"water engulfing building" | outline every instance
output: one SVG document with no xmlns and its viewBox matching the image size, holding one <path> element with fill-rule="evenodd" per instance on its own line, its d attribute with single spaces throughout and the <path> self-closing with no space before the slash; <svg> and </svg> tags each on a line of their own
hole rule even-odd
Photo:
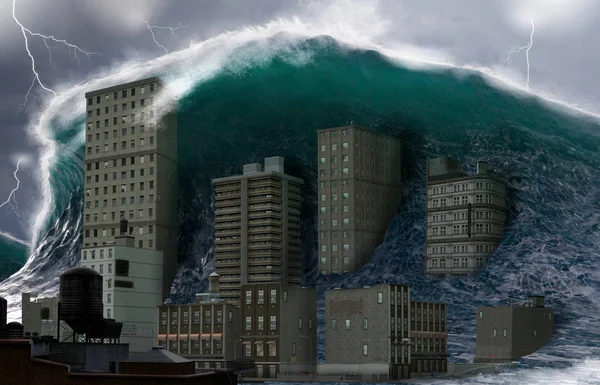
<svg viewBox="0 0 600 385">
<path fill-rule="evenodd" d="M 427 170 L 427 187 L 425 265 L 425 275 L 430 278 L 439 278 L 447 276 L 460 276 L 473 275 L 482 269 L 498 246 L 503 236 L 507 204 L 506 196 L 507 191 L 505 182 L 496 176 L 489 174 L 487 162 L 477 162 L 477 173 L 473 175 L 465 174 L 459 160 L 445 157 L 429 160 Z"/>
</svg>

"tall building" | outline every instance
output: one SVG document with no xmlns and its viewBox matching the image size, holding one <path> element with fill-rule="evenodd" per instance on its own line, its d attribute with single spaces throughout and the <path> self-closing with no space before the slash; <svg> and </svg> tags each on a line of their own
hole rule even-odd
<svg viewBox="0 0 600 385">
<path fill-rule="evenodd" d="M 429 160 L 427 172 L 427 218 L 425 264 L 425 275 L 430 278 L 443 277 L 447 275 L 457 276 L 474 274 L 487 264 L 488 259 L 496 249 L 503 236 L 507 205 L 506 196 L 507 192 L 505 182 L 487 172 L 487 162 L 477 162 L 477 175 L 468 175 L 463 172 L 461 163 L 454 159 L 445 157 Z"/>
<path fill-rule="evenodd" d="M 150 350 L 155 344 L 157 332 L 157 307 L 163 304 L 163 251 L 135 247 L 135 237 L 124 235 L 115 238 L 115 243 L 108 246 L 100 246 L 83 248 L 81 266 L 93 269 L 103 276 L 103 310 L 105 318 L 112 319 L 123 324 L 120 341 L 124 343 L 128 343 L 130 352 L 138 353 Z M 123 220 L 122 226 L 123 234 L 127 229 L 127 222 Z M 65 333 L 61 330 L 61 336 Z"/>
<path fill-rule="evenodd" d="M 197 295 L 197 299 L 193 304 L 181 305 L 165 305 L 159 307 L 158 344 L 173 353 L 181 355 L 196 363 L 196 368 L 212 368 L 223 369 L 228 368 L 231 362 L 241 359 L 242 351 L 240 340 L 242 322 L 239 308 L 232 302 L 219 297 L 218 290 L 212 290 L 208 293 Z M 209 283 L 213 289 L 212 284 L 216 281 L 218 285 L 219 275 L 214 273 L 209 278 Z"/>
<path fill-rule="evenodd" d="M 476 343 L 476 356 L 474 363 L 510 363 L 535 352 L 549 342 L 553 333 L 553 310 L 544 306 L 544 297 L 538 296 L 532 296 L 523 304 L 511 306 L 493 307 L 481 307 L 477 308 Z"/>
<path fill-rule="evenodd" d="M 256 378 L 277 378 L 278 373 L 289 373 L 312 372 L 317 360 L 317 302 L 316 289 L 278 283 L 244 285 L 242 289 L 243 293 L 241 308 L 241 313 L 243 325 L 241 334 L 242 358 L 255 361 L 256 366 Z"/>
<path fill-rule="evenodd" d="M 222 297 L 239 302 L 241 286 L 246 284 L 276 282 L 300 285 L 301 281 L 300 220 L 301 197 L 299 192 L 303 180 L 284 174 L 284 159 L 280 157 L 265 158 L 264 171 L 258 163 L 244 165 L 242 175 L 226 177 L 213 180 L 216 204 L 215 215 L 215 241 L 216 271 L 220 276 L 220 292 Z"/>
<path fill-rule="evenodd" d="M 337 375 L 345 373 L 355 373 L 363 380 L 407 379 L 420 373 L 445 372 L 447 367 L 446 304 L 440 303 L 411 301 L 410 296 L 410 288 L 405 285 L 380 284 L 376 286 L 359 289 L 336 289 L 325 292 L 325 334 L 326 346 L 325 363 L 318 365 L 318 373 L 324 375 Z"/>
<path fill-rule="evenodd" d="M 137 236 L 134 247 L 163 251 L 163 298 L 168 297 L 177 266 L 177 118 L 174 110 L 164 115 L 158 115 L 156 102 L 161 88 L 161 80 L 154 77 L 90 92 L 85 94 L 87 107 L 86 128 L 84 231 L 83 247 L 93 247 L 110 245 L 118 234 L 119 221 L 124 218 L 129 221 L 128 234 Z"/>
<path fill-rule="evenodd" d="M 319 226 L 319 263 L 318 270 L 323 274 L 336 274 L 356 271 L 366 264 L 375 248 L 382 242 L 388 226 L 394 218 L 401 199 L 401 145 L 398 139 L 382 135 L 370 130 L 352 125 L 350 126 L 318 130 L 318 166 L 319 202 L 318 216 Z"/>
</svg>

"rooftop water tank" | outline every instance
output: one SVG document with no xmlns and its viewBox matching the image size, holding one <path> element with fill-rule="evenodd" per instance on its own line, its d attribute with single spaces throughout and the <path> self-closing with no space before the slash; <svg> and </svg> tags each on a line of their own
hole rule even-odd
<svg viewBox="0 0 600 385">
<path fill-rule="evenodd" d="M 2 297 L 0 297 L 0 339 L 4 339 L 5 337 L 5 331 L 7 319 L 7 300 Z"/>
<path fill-rule="evenodd" d="M 17 322 L 11 322 L 6 325 L 6 339 L 23 339 L 24 332 L 24 328 L 22 324 Z"/>
<path fill-rule="evenodd" d="M 85 334 L 89 327 L 103 318 L 103 284 L 102 275 L 92 269 L 84 267 L 75 267 L 63 273 L 60 277 L 60 291 L 59 295 L 60 307 L 60 319 L 65 321 L 78 334 Z"/>
</svg>

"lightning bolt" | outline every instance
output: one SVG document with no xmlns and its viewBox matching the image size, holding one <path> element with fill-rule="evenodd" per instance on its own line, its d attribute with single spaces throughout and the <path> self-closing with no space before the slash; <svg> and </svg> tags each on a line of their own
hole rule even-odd
<svg viewBox="0 0 600 385">
<path fill-rule="evenodd" d="M 20 185 L 20 181 L 17 176 L 17 174 L 19 170 L 20 163 L 22 162 L 22 159 L 19 159 L 15 170 L 13 174 L 14 177 L 17 182 L 16 186 L 10 193 L 8 197 L 4 202 L 0 204 L 0 208 L 4 207 L 4 206 L 8 205 L 11 207 L 11 211 L 13 211 L 18 217 L 18 207 L 15 194 L 18 190 Z M 11 200 L 15 203 L 13 204 L 12 202 L 11 204 Z"/>
<path fill-rule="evenodd" d="M 89 52 L 82 49 L 76 45 L 70 43 L 64 39 L 58 39 L 52 35 L 46 35 L 34 32 L 27 28 L 20 22 L 16 16 L 16 0 L 13 0 L 12 5 L 12 16 L 14 20 L 20 27 L 25 41 L 25 47 L 30 58 L 32 71 L 34 75 L 32 82 L 25 96 L 24 102 L 20 107 L 18 111 L 19 112 L 24 109 L 28 101 L 31 91 L 36 83 L 43 89 L 48 92 L 53 94 L 54 98 L 57 96 L 56 92 L 44 85 L 40 78 L 39 74 L 36 68 L 36 64 L 35 59 L 29 47 L 28 34 L 33 37 L 35 36 L 42 38 L 49 53 L 49 62 L 54 68 L 54 63 L 52 59 L 51 49 L 47 41 L 52 41 L 67 46 L 70 56 L 73 57 L 80 63 L 78 53 L 84 53 L 88 58 L 92 55 L 99 55 L 99 52 Z"/>
<path fill-rule="evenodd" d="M 529 88 L 530 78 L 530 60 L 529 53 L 532 47 L 534 42 L 533 37 L 535 31 L 535 27 L 532 17 L 530 20 L 532 28 L 531 31 L 529 44 L 521 47 L 513 48 L 503 62 L 503 66 L 509 64 L 511 59 L 512 54 L 513 54 L 526 50 L 525 54 L 526 54 L 527 73 L 526 82 L 526 88 Z"/>
<path fill-rule="evenodd" d="M 176 31 L 180 29 L 187 28 L 187 25 L 182 25 L 180 22 L 176 27 L 162 26 L 150 25 L 147 21 L 143 20 L 140 20 L 145 23 L 152 36 L 154 42 L 158 47 L 163 49 L 167 55 L 169 53 L 166 47 L 162 45 L 156 40 L 156 36 L 153 29 L 168 30 L 173 34 L 176 35 L 175 32 Z"/>
</svg>

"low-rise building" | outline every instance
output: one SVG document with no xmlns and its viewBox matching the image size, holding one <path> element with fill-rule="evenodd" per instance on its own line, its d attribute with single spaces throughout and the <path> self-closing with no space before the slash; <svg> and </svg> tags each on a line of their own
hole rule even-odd
<svg viewBox="0 0 600 385">
<path fill-rule="evenodd" d="M 480 271 L 487 263 L 489 258 L 497 248 L 503 236 L 507 203 L 506 199 L 507 191 L 505 182 L 493 175 L 489 174 L 486 162 L 477 162 L 477 174 L 471 175 L 464 173 L 461 163 L 457 160 L 445 157 L 429 160 L 427 170 L 427 216 L 425 262 L 425 275 L 430 278 L 473 275 Z"/>
<path fill-rule="evenodd" d="M 476 351 L 475 363 L 508 363 L 535 352 L 548 343 L 552 336 L 553 330 L 553 312 L 551 308 L 545 307 L 543 296 L 532 296 L 524 303 L 512 306 L 492 307 L 478 307 L 477 312 Z"/>
<path fill-rule="evenodd" d="M 335 289 L 326 292 L 325 321 L 326 358 L 325 363 L 318 366 L 319 375 L 352 374 L 365 380 L 380 379 L 408 379 L 415 373 L 438 371 L 443 373 L 446 369 L 446 347 L 447 343 L 446 324 L 446 304 L 410 301 L 410 287 L 404 285 L 381 284 L 376 286 L 357 289 Z"/>
<path fill-rule="evenodd" d="M 279 373 L 290 373 L 311 372 L 316 364 L 317 354 L 317 304 L 316 289 L 278 283 L 246 284 L 242 288 L 241 312 L 243 325 L 241 336 L 242 355 L 243 359 L 255 360 L 256 366 L 256 376 L 260 378 L 276 378 Z"/>
<path fill-rule="evenodd" d="M 115 244 L 83 248 L 82 253 L 81 266 L 90 268 L 103 275 L 103 299 L 104 317 L 123 323 L 121 342 L 129 344 L 131 353 L 137 353 L 149 351 L 155 344 L 157 332 L 156 327 L 158 321 L 156 308 L 163 303 L 163 252 L 159 250 L 140 248 L 134 247 L 135 237 L 122 235 L 115 238 Z M 123 220 L 121 225 L 123 235 L 127 229 L 127 221 Z"/>
<path fill-rule="evenodd" d="M 234 302 L 220 297 L 218 284 L 219 274 L 213 273 L 209 278 L 209 293 L 198 294 L 195 303 L 183 305 L 164 305 L 159 307 L 158 344 L 175 353 L 196 362 L 196 368 L 226 368 L 228 363 L 241 357 L 240 339 L 241 321 L 240 309 Z"/>
</svg>

